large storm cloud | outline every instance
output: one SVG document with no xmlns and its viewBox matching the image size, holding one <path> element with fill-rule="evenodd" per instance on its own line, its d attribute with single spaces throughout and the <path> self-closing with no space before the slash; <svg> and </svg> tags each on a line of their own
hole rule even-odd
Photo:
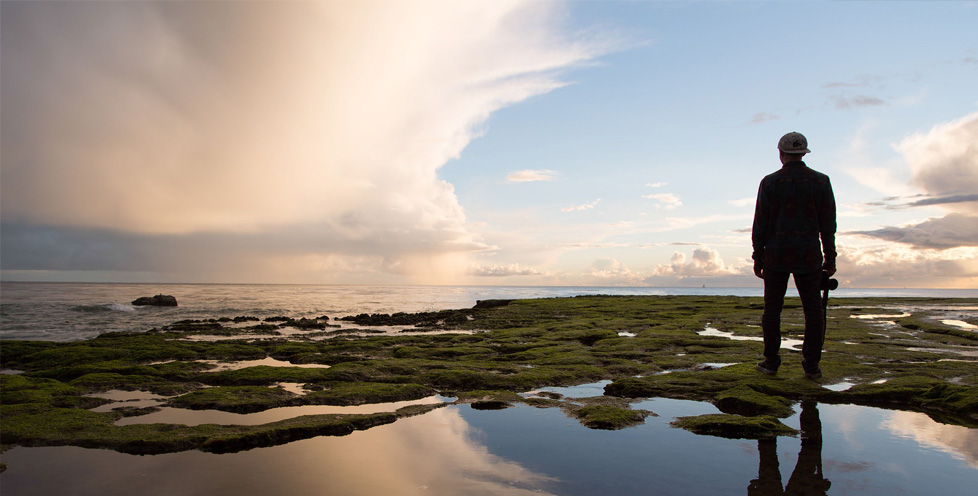
<svg viewBox="0 0 978 496">
<path fill-rule="evenodd" d="M 2 8 L 2 206 L 4 270 L 173 270 L 198 280 L 247 272 L 255 279 L 269 274 L 328 282 L 338 271 L 422 274 L 428 283 L 456 257 L 485 247 L 470 231 L 451 184 L 437 178 L 436 171 L 478 136 L 492 111 L 562 86 L 557 71 L 596 55 L 593 46 L 564 37 L 550 2 L 4 2 Z"/>
</svg>

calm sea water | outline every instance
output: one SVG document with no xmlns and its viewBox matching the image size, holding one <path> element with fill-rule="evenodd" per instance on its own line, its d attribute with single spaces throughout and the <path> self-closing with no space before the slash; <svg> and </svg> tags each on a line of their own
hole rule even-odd
<svg viewBox="0 0 978 496">
<path fill-rule="evenodd" d="M 414 312 L 472 307 L 479 299 L 559 297 L 602 294 L 617 295 L 709 295 L 762 296 L 762 288 L 547 287 L 475 286 L 395 286 L 164 284 L 50 283 L 1 282 L 0 287 L 0 339 L 26 339 L 68 341 L 91 338 L 105 332 L 122 331 L 143 331 L 169 324 L 179 320 L 243 316 L 267 317 L 281 315 L 297 318 L 327 316 L 331 317 L 368 313 Z M 853 289 L 845 288 L 831 294 L 840 297 L 886 296 L 895 297 L 978 297 L 978 290 L 914 289 Z M 158 294 L 174 295 L 178 301 L 179 307 L 144 307 L 130 305 L 135 298 Z"/>
</svg>

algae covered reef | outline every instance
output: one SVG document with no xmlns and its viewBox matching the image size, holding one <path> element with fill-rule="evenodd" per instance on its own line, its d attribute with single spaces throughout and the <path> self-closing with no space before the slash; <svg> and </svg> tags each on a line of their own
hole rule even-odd
<svg viewBox="0 0 978 496">
<path fill-rule="evenodd" d="M 591 296 L 481 302 L 473 308 L 413 314 L 365 315 L 311 319 L 228 317 L 205 321 L 186 321 L 144 332 L 110 333 L 79 342 L 7 341 L 0 343 L 0 367 L 21 373 L 0 375 L 0 438 L 5 446 L 78 446 L 144 454 L 192 450 L 232 452 L 324 435 L 343 435 L 458 402 L 484 409 L 504 408 L 519 402 L 541 408 L 559 408 L 591 429 L 619 429 L 638 424 L 654 412 L 630 408 L 640 398 L 663 397 L 709 401 L 723 414 L 678 418 L 672 425 L 706 435 L 758 439 L 795 433 L 781 422 L 800 400 L 867 405 L 924 412 L 940 422 L 978 428 L 978 333 L 969 328 L 978 323 L 978 299 L 878 298 L 833 299 L 829 311 L 821 380 L 804 379 L 798 352 L 790 347 L 803 334 L 803 317 L 797 299 L 788 299 L 783 317 L 784 364 L 776 377 L 768 377 L 753 370 L 761 352 L 761 298 L 706 296 Z M 124 422 L 166 408 L 249 413 L 310 405 L 362 405 L 423 400 L 439 394 L 441 401 L 392 406 L 391 411 L 303 415 L 257 425 L 234 425 Z M 123 406 L 105 411 L 104 393 L 122 390 L 150 393 L 160 401 L 151 406 Z M 548 386 L 570 386 L 609 380 L 602 396 L 571 398 L 536 390 Z"/>
</svg>

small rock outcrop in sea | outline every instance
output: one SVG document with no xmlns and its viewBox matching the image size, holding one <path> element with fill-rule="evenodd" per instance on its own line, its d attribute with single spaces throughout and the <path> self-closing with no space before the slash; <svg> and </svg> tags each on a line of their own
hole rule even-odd
<svg viewBox="0 0 978 496">
<path fill-rule="evenodd" d="M 171 295 L 158 294 L 158 295 L 151 297 L 140 297 L 130 303 L 135 306 L 178 306 L 176 298 Z"/>
</svg>

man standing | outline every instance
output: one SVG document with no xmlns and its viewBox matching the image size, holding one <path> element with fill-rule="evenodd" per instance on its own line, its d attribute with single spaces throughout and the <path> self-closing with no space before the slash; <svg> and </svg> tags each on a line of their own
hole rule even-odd
<svg viewBox="0 0 978 496">
<path fill-rule="evenodd" d="M 771 375 L 776 373 L 781 363 L 780 352 L 781 337 L 780 320 L 789 275 L 793 275 L 802 303 L 805 321 L 802 367 L 807 378 L 816 379 L 821 377 L 820 361 L 825 329 L 825 318 L 819 294 L 823 273 L 831 277 L 836 271 L 836 251 L 835 247 L 836 211 L 834 196 L 829 177 L 806 166 L 802 159 L 809 151 L 806 137 L 796 131 L 783 135 L 778 144 L 782 168 L 764 178 L 759 186 L 752 231 L 754 274 L 764 280 L 764 308 L 762 320 L 765 359 L 756 366 L 759 371 Z"/>
</svg>

